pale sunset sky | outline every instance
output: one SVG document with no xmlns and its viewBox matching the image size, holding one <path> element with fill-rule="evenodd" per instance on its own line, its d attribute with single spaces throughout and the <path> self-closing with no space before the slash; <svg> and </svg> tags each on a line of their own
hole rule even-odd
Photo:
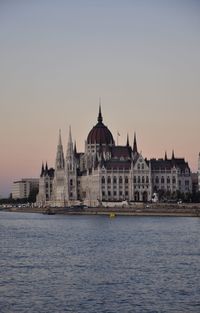
<svg viewBox="0 0 200 313">
<path fill-rule="evenodd" d="M 25 177 L 39 177 L 42 160 L 54 168 L 59 128 L 61 129 L 64 151 L 66 151 L 69 125 L 71 125 L 73 138 L 77 143 L 77 151 L 84 151 L 84 143 L 91 128 L 95 125 L 98 112 L 99 96 L 101 98 L 104 123 L 109 127 L 116 141 L 117 131 L 120 133 L 119 144 L 125 144 L 128 132 L 131 144 L 136 130 L 139 151 L 147 158 L 161 158 L 167 150 L 169 158 L 173 148 L 177 157 L 184 157 L 188 161 L 192 171 L 197 171 L 197 162 L 200 149 L 200 0 L 73 0 L 0 0 L 0 7 L 0 196 L 8 196 L 11 191 L 12 182 Z"/>
</svg>

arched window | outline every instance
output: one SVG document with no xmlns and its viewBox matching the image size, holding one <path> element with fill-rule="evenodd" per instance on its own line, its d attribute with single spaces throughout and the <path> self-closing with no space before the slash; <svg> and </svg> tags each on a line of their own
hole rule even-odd
<svg viewBox="0 0 200 313">
<path fill-rule="evenodd" d="M 138 169 L 139 171 L 140 169 L 140 165 L 139 163 L 137 167 Z"/>
<path fill-rule="evenodd" d="M 113 184 L 116 184 L 117 183 L 117 179 L 115 175 L 113 178 Z"/>
<path fill-rule="evenodd" d="M 105 184 L 105 177 L 103 175 L 102 180 L 102 184 Z"/>
<path fill-rule="evenodd" d="M 156 184 L 160 183 L 159 182 L 159 179 L 157 175 L 155 179 Z"/>
<path fill-rule="evenodd" d="M 176 182 L 176 178 L 177 177 L 173 176 L 172 181 L 173 184 L 177 183 Z"/>
<path fill-rule="evenodd" d="M 142 163 L 142 170 L 144 170 L 144 163 Z"/>
<path fill-rule="evenodd" d="M 139 192 L 137 190 L 134 195 L 134 199 L 135 201 L 139 201 Z"/>
<path fill-rule="evenodd" d="M 122 184 L 122 180 L 123 182 L 121 175 L 119 178 L 119 184 Z"/>
<path fill-rule="evenodd" d="M 145 180 L 144 176 L 142 176 L 142 182 L 144 185 Z"/>
<path fill-rule="evenodd" d="M 138 183 L 140 183 L 140 176 L 138 176 Z"/>
<path fill-rule="evenodd" d="M 167 180 L 167 184 L 170 184 L 170 177 L 168 175 Z"/>
<path fill-rule="evenodd" d="M 136 183 L 136 177 L 135 175 L 133 179 L 134 183 Z"/>
<path fill-rule="evenodd" d="M 70 179 L 70 186 L 73 186 L 73 181 L 74 180 Z"/>
<path fill-rule="evenodd" d="M 111 179 L 110 176 L 108 176 L 107 181 L 108 185 L 109 184 L 111 183 Z"/>
<path fill-rule="evenodd" d="M 127 185 L 129 181 L 127 175 L 125 178 L 125 182 Z"/>
<path fill-rule="evenodd" d="M 149 176 L 146 176 L 146 183 L 149 183 Z"/>
<path fill-rule="evenodd" d="M 165 181 L 163 175 L 161 178 L 161 182 L 163 185 Z"/>
</svg>

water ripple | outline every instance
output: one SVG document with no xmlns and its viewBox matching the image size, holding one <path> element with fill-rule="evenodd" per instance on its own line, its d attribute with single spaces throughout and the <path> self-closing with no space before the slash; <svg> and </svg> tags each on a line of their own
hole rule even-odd
<svg viewBox="0 0 200 313">
<path fill-rule="evenodd" d="M 167 312 L 180 313 L 200 313 L 200 264 L 199 260 L 200 252 L 199 240 L 200 236 L 199 218 L 141 217 L 120 217 L 112 220 L 107 217 L 67 216 L 45 216 L 37 214 L 21 214 L 0 212 L 0 234 L 1 238 L 0 255 L 0 313 L 7 313 L 35 313 L 68 312 L 77 313 L 81 312 L 94 313 L 133 313 L 157 313 Z"/>
</svg>

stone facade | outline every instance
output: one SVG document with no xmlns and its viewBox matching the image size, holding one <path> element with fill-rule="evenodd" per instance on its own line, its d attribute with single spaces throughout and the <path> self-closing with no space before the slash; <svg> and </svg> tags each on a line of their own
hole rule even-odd
<svg viewBox="0 0 200 313">
<path fill-rule="evenodd" d="M 55 183 L 54 176 L 54 169 L 50 168 L 49 170 L 47 164 L 46 165 L 45 169 L 43 163 L 41 173 L 39 180 L 39 192 L 37 196 L 37 203 L 42 206 L 43 206 L 49 201 L 52 199 L 54 193 L 53 191 L 53 187 Z"/>
<path fill-rule="evenodd" d="M 191 179 L 189 165 L 182 159 L 177 159 L 173 156 L 171 160 L 166 159 L 164 160 L 147 160 L 138 151 L 137 147 L 136 134 L 134 134 L 134 139 L 132 147 L 129 143 L 129 136 L 124 146 L 115 145 L 112 134 L 108 128 L 104 125 L 100 106 L 97 123 L 89 133 L 85 145 L 85 153 L 77 153 L 76 144 L 73 144 L 71 130 L 69 130 L 69 135 L 67 147 L 66 156 L 64 157 L 62 141 L 60 131 L 58 141 L 55 165 L 55 169 L 42 166 L 40 178 L 39 191 L 37 198 L 38 205 L 44 205 L 48 204 L 56 206 L 67 206 L 82 203 L 89 206 L 95 206 L 100 205 L 104 202 L 121 202 L 126 201 L 130 202 L 139 201 L 150 201 L 155 190 L 163 189 L 173 191 L 179 190 L 186 192 L 191 190 Z"/>
<path fill-rule="evenodd" d="M 172 193 L 178 191 L 182 193 L 188 193 L 192 192 L 192 181 L 190 169 L 188 163 L 182 158 L 175 158 L 173 152 L 171 160 L 166 157 L 163 159 L 157 159 L 159 160 L 152 159 L 150 160 L 152 177 L 152 187 L 154 191 L 161 190 L 167 191 Z"/>
</svg>

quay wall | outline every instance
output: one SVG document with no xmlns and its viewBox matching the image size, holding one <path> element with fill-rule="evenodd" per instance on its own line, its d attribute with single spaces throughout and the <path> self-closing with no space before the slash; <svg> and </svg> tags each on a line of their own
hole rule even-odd
<svg viewBox="0 0 200 313">
<path fill-rule="evenodd" d="M 79 207 L 74 207 L 56 208 L 58 207 L 51 208 L 51 211 L 57 214 L 76 215 L 108 215 L 111 213 L 115 213 L 115 215 L 138 216 L 195 216 L 200 217 L 200 203 L 194 204 L 176 204 L 160 203 L 152 204 L 138 203 L 131 206 L 121 207 L 116 206 L 108 207 L 83 207 L 85 208 Z M 46 208 L 36 207 L 25 207 L 21 208 L 14 207 L 10 208 L 0 208 L 1 210 L 13 212 L 40 213 L 45 213 Z"/>
</svg>

